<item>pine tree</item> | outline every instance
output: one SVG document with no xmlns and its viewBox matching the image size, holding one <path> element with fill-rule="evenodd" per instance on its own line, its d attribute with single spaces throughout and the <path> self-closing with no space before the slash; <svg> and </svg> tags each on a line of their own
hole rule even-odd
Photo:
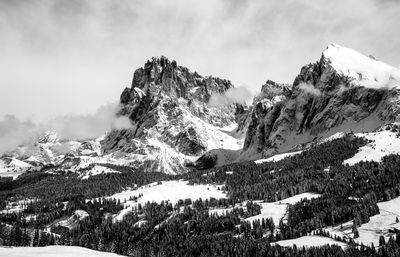
<svg viewBox="0 0 400 257">
<path fill-rule="evenodd" d="M 355 222 L 353 224 L 352 231 L 354 235 L 354 238 L 358 238 L 359 237 L 359 233 Z"/>
<path fill-rule="evenodd" d="M 39 232 L 39 230 L 37 229 L 35 229 L 33 238 L 32 242 L 32 246 L 35 247 L 39 245 L 39 235 L 40 237 Z"/>
<path fill-rule="evenodd" d="M 381 246 L 385 245 L 385 239 L 382 234 L 379 238 L 379 246 Z"/>
</svg>

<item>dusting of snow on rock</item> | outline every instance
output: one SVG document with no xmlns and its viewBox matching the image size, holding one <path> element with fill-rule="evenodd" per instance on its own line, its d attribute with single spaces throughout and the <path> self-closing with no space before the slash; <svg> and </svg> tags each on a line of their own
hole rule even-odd
<svg viewBox="0 0 400 257">
<path fill-rule="evenodd" d="M 222 185 L 198 185 L 200 184 L 189 185 L 188 181 L 179 180 L 179 181 L 173 180 L 175 181 L 167 181 L 157 182 L 146 185 L 134 190 L 127 190 L 110 196 L 109 198 L 119 200 L 126 203 L 124 205 L 125 209 L 120 212 L 115 218 L 117 220 L 121 220 L 124 215 L 140 204 L 143 205 L 148 202 L 155 202 L 160 203 L 163 201 L 168 201 L 173 204 L 175 204 L 181 199 L 183 200 L 188 198 L 193 200 L 202 199 L 208 199 L 212 197 L 218 199 L 227 198 L 227 196 L 221 189 Z M 137 200 L 129 200 L 133 198 L 137 196 Z M 217 190 L 219 186 L 220 190 Z"/>
<path fill-rule="evenodd" d="M 265 162 L 276 162 L 285 159 L 285 158 L 300 154 L 303 151 L 298 151 L 294 152 L 291 152 L 279 154 L 277 154 L 271 157 L 265 159 L 261 159 L 254 162 L 257 164 L 261 164 Z"/>
<path fill-rule="evenodd" d="M 122 256 L 116 254 L 104 252 L 97 251 L 86 248 L 74 246 L 48 246 L 44 247 L 0 247 L 0 256 L 19 257 L 35 256 L 40 257 L 52 257 L 56 256 L 61 257 L 113 257 Z"/>
<path fill-rule="evenodd" d="M 312 247 L 318 247 L 326 245 L 337 245 L 343 248 L 347 248 L 347 244 L 340 242 L 328 237 L 324 237 L 315 235 L 311 235 L 309 236 L 305 236 L 294 239 L 284 240 L 273 243 L 273 245 L 279 245 L 283 247 L 293 247 L 294 244 L 298 247 L 307 247 L 305 248 Z"/>
<path fill-rule="evenodd" d="M 338 73 L 353 78 L 352 82 L 357 85 L 372 88 L 390 87 L 399 86 L 392 83 L 395 78 L 398 74 L 398 70 L 391 66 L 380 61 L 371 58 L 351 49 L 340 46 L 336 44 L 330 44 L 323 53 L 323 56 L 328 60 L 330 64 Z"/>
<path fill-rule="evenodd" d="M 358 153 L 351 158 L 344 161 L 344 164 L 354 165 L 355 164 L 362 161 L 374 161 L 378 162 L 381 161 L 382 157 L 392 154 L 396 154 L 400 153 L 400 138 L 398 138 L 396 133 L 388 130 L 383 130 L 383 131 L 368 133 L 360 133 L 354 134 L 359 137 L 364 137 L 372 142 L 360 148 Z"/>
</svg>

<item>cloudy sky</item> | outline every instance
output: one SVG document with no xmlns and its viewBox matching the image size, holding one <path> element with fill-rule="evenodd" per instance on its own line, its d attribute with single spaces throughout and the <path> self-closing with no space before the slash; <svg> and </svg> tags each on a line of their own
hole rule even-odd
<svg viewBox="0 0 400 257">
<path fill-rule="evenodd" d="M 394 66 L 400 66 L 400 37 L 398 31 L 400 27 L 400 0 L 310 0 L 306 1 L 290 0 L 263 1 L 215 0 L 200 1 L 196 0 L 150 0 L 146 1 L 122 0 L 115 1 L 107 0 L 86 1 L 82 0 L 62 0 L 24 1 L 0 0 L 0 117 L 5 114 L 13 114 L 20 118 L 40 120 L 70 113 L 81 114 L 93 112 L 100 106 L 118 100 L 123 88 L 130 85 L 133 72 L 152 56 L 164 55 L 204 75 L 212 75 L 230 79 L 236 86 L 245 85 L 252 91 L 258 91 L 262 83 L 268 79 L 284 82 L 292 82 L 302 65 L 317 60 L 325 47 L 333 42 L 373 55 Z"/>
</svg>

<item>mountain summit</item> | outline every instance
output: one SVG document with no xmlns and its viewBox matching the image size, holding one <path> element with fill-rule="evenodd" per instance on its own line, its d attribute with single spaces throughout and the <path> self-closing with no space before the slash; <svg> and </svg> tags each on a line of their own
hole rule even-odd
<svg viewBox="0 0 400 257">
<path fill-rule="evenodd" d="M 132 86 L 124 90 L 120 99 L 120 109 L 117 115 L 129 117 L 132 127 L 124 130 L 115 130 L 108 134 L 104 140 L 102 146 L 104 152 L 127 156 L 132 160 L 132 164 L 146 170 L 160 171 L 167 173 L 179 173 L 185 170 L 185 166 L 207 151 L 213 149 L 226 148 L 236 150 L 242 148 L 239 140 L 222 128 L 235 125 L 234 108 L 224 107 L 211 107 L 206 105 L 213 94 L 223 94 L 233 86 L 229 80 L 212 77 L 204 77 L 163 57 L 150 59 L 143 67 L 136 70 L 133 77 Z"/>
<path fill-rule="evenodd" d="M 332 44 L 324 50 L 319 61 L 302 67 L 300 73 L 295 79 L 291 90 L 280 96 L 279 101 L 274 104 L 266 104 L 262 99 L 255 103 L 251 116 L 251 121 L 248 128 L 241 159 L 255 159 L 281 152 L 289 151 L 295 148 L 300 148 L 311 142 L 328 137 L 338 132 L 349 130 L 363 132 L 372 131 L 388 123 L 397 121 L 400 111 L 399 70 L 373 58 L 361 54 L 351 49 Z"/>
</svg>

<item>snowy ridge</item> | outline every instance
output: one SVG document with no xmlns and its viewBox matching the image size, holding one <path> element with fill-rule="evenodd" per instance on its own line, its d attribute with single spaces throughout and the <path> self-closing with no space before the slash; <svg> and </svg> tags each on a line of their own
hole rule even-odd
<svg viewBox="0 0 400 257">
<path fill-rule="evenodd" d="M 339 74 L 353 78 L 353 84 L 371 88 L 381 88 L 386 86 L 391 88 L 400 86 L 398 83 L 392 83 L 399 74 L 399 70 L 387 64 L 362 54 L 354 50 L 340 46 L 336 44 L 330 44 L 323 53 L 323 55 L 329 63 Z"/>
</svg>

